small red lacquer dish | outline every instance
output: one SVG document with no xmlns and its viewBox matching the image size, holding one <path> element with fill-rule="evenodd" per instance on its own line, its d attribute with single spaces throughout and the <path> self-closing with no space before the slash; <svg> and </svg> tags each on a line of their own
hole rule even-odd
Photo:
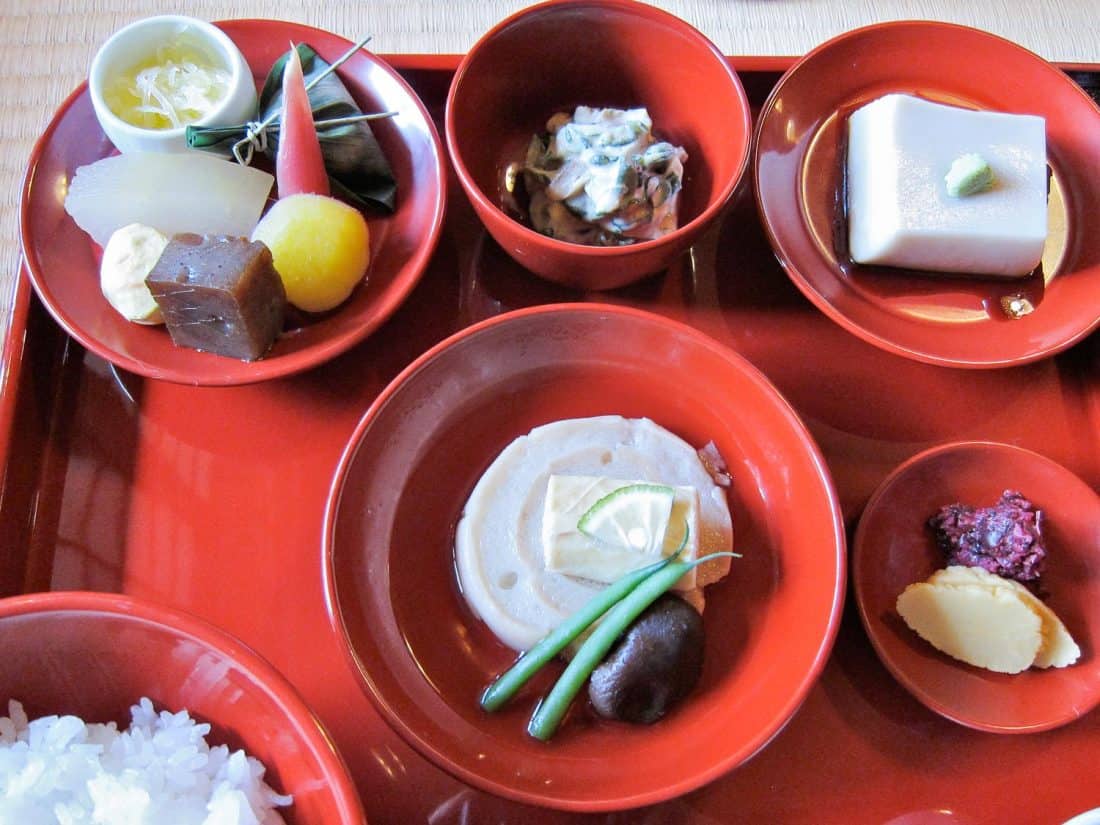
<svg viewBox="0 0 1100 825">
<path fill-rule="evenodd" d="M 868 502 L 857 529 L 851 556 L 854 596 L 866 630 L 882 662 L 908 691 L 933 711 L 971 728 L 1000 733 L 1027 733 L 1051 729 L 1072 722 L 1100 704 L 1100 532 L 1100 498 L 1086 483 L 1058 464 L 1034 452 L 1001 443 L 962 442 L 935 447 L 904 462 L 882 484 Z M 996 673 L 959 662 L 936 650 L 906 626 L 894 607 L 898 596 L 909 584 L 922 581 L 946 564 L 926 521 L 944 505 L 960 502 L 976 507 L 994 504 L 1005 490 L 1018 490 L 1043 512 L 1043 532 L 1048 553 L 1039 593 L 1067 627 L 1082 651 L 1078 663 L 1064 668 L 1032 669 L 1013 675 Z"/>
<path fill-rule="evenodd" d="M 763 106 L 756 130 L 755 181 L 759 214 L 778 258 L 793 282 L 818 308 L 848 331 L 890 352 L 927 363 L 970 368 L 1004 367 L 1035 361 L 1075 344 L 1100 325 L 1100 182 L 1100 109 L 1064 72 L 1017 44 L 975 29 L 940 22 L 904 21 L 880 24 L 848 32 L 816 48 L 788 70 Z M 973 109 L 1044 116 L 1050 177 L 1048 237 L 1040 270 L 1020 281 L 969 278 L 853 264 L 846 254 L 843 180 L 845 119 L 852 110 L 894 91 Z M 1035 310 L 1019 318 L 1009 317 L 1002 303 L 1024 297 Z"/>
<path fill-rule="evenodd" d="M 689 24 L 651 5 L 627 0 L 572 0 L 534 5 L 504 20 L 483 36 L 463 59 L 452 81 L 446 108 L 445 139 L 460 183 L 489 233 L 519 264 L 546 279 L 577 288 L 599 290 L 620 287 L 664 269 L 685 254 L 702 232 L 716 220 L 734 195 L 747 167 L 751 137 L 751 110 L 738 76 L 715 45 Z M 548 237 L 535 231 L 523 214 L 523 205 L 510 206 L 505 171 L 510 165 L 522 162 L 533 135 L 546 131 L 546 121 L 557 112 L 572 112 L 578 105 L 627 109 L 645 106 L 652 119 L 654 137 L 687 150 L 677 230 L 661 237 L 623 246 L 589 246 Z"/>
<path fill-rule="evenodd" d="M 372 128 L 398 180 L 396 208 L 392 214 L 367 213 L 372 257 L 364 282 L 335 310 L 286 328 L 263 359 L 248 362 L 175 346 L 165 328 L 128 322 L 110 306 L 99 290 L 99 249 L 63 209 L 67 186 L 76 169 L 115 152 L 100 128 L 85 84 L 69 95 L 35 146 L 25 178 L 21 204 L 21 240 L 28 271 L 39 298 L 60 325 L 84 347 L 125 370 L 147 377 L 194 385 L 238 385 L 272 379 L 309 369 L 342 353 L 378 328 L 400 305 L 419 280 L 436 246 L 444 217 L 446 178 L 441 144 L 431 118 L 412 88 L 385 62 L 363 49 L 338 68 L 339 76 L 364 112 L 397 111 L 394 117 L 374 122 Z M 242 51 L 259 83 L 290 42 L 309 44 L 331 63 L 353 45 L 336 35 L 297 24 L 266 20 L 242 20 L 218 23 Z"/>
</svg>

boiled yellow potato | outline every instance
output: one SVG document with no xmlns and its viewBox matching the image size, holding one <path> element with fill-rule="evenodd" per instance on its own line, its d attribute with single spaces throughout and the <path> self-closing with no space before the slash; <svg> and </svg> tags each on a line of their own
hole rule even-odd
<svg viewBox="0 0 1100 825">
<path fill-rule="evenodd" d="M 310 312 L 321 312 L 334 308 L 344 301 L 363 278 L 370 260 L 368 225 L 358 210 L 334 198 L 311 194 L 296 194 L 278 200 L 257 225 L 252 234 L 252 240 L 263 242 L 272 251 L 274 267 L 283 281 L 289 302 L 300 309 Z"/>
</svg>

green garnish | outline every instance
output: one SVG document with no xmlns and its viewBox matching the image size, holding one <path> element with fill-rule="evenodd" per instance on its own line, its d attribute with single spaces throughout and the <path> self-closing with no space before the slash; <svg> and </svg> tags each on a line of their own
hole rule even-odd
<svg viewBox="0 0 1100 825">
<path fill-rule="evenodd" d="M 676 492 L 671 486 L 648 483 L 639 483 L 621 486 L 596 501 L 579 519 L 577 529 L 585 535 L 614 546 L 632 548 L 649 554 L 658 552 L 663 545 Z"/>
<path fill-rule="evenodd" d="M 719 552 L 688 562 L 674 561 L 653 572 L 610 609 L 570 662 L 550 692 L 538 705 L 528 725 L 528 734 L 545 742 L 553 735 L 573 700 L 592 672 L 600 663 L 620 636 L 644 610 L 678 581 L 682 575 L 702 563 L 721 557 L 739 555 L 733 553 Z"/>
<path fill-rule="evenodd" d="M 674 561 L 684 549 L 688 540 L 687 525 L 679 547 L 669 556 L 657 562 L 627 574 L 596 595 L 582 608 L 520 657 L 515 664 L 493 682 L 483 694 L 480 703 L 483 709 L 490 712 L 498 709 L 516 694 L 536 672 L 559 653 L 598 619 L 651 575 Z"/>
<path fill-rule="evenodd" d="M 533 675 L 567 646 L 595 621 L 652 574 L 672 562 L 675 556 L 670 556 L 660 561 L 627 574 L 599 593 L 582 608 L 526 652 L 485 690 L 480 701 L 481 708 L 489 712 L 496 711 L 512 698 Z"/>
<path fill-rule="evenodd" d="M 988 190 L 993 186 L 994 178 L 992 169 L 986 160 L 977 154 L 972 153 L 961 156 L 955 160 L 945 177 L 947 192 L 951 197 L 967 197 Z"/>
<path fill-rule="evenodd" d="M 372 119 L 392 116 L 391 112 L 364 114 L 334 70 L 358 53 L 370 38 L 364 38 L 330 64 L 306 43 L 296 45 L 303 66 L 310 105 L 333 195 L 347 199 L 356 206 L 378 208 L 388 213 L 394 211 L 397 185 L 392 169 L 368 122 Z M 187 126 L 186 133 L 187 146 L 232 156 L 245 165 L 251 161 L 255 149 L 273 161 L 277 153 L 279 132 L 274 126 L 282 110 L 282 76 L 290 50 L 275 60 L 260 94 L 256 123 L 211 127 Z"/>
</svg>

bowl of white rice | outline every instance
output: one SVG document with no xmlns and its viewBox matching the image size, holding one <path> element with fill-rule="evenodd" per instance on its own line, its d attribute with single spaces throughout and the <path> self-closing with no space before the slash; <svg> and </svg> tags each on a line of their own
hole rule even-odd
<svg viewBox="0 0 1100 825">
<path fill-rule="evenodd" d="M 144 825 L 362 825 L 366 819 L 347 768 L 318 721 L 288 681 L 257 654 L 225 632 L 187 614 L 122 595 L 80 592 L 53 592 L 0 599 L 0 823 L 75 825 L 110 823 Z"/>
</svg>

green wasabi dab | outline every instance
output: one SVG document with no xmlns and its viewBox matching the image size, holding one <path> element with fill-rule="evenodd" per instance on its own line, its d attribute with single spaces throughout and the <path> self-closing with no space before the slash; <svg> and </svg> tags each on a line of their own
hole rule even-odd
<svg viewBox="0 0 1100 825">
<path fill-rule="evenodd" d="M 947 192 L 951 197 L 967 197 L 988 190 L 993 186 L 994 178 L 992 169 L 986 160 L 978 154 L 970 153 L 961 156 L 954 161 L 945 177 Z"/>
</svg>

